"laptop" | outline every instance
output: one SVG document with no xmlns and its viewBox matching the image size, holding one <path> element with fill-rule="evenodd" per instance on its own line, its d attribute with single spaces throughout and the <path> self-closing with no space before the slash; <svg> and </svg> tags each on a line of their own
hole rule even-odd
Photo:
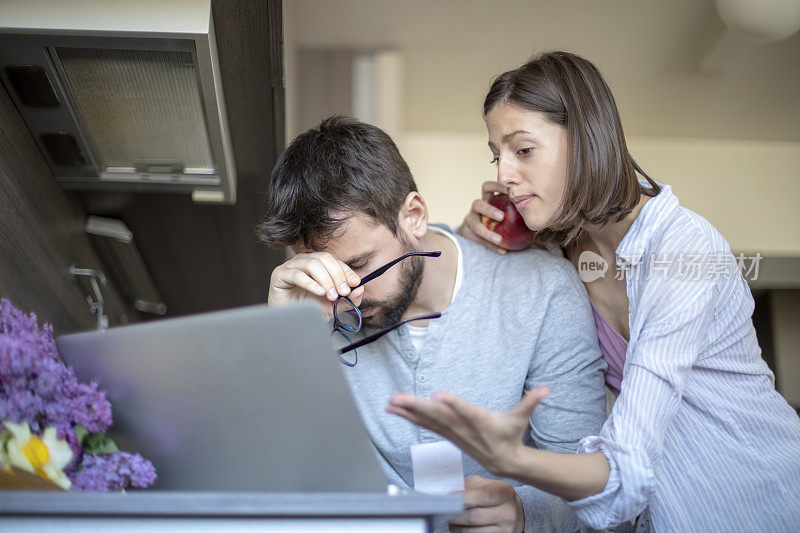
<svg viewBox="0 0 800 533">
<path fill-rule="evenodd" d="M 356 407 L 320 311 L 311 304 L 274 308 L 261 305 L 118 327 L 106 331 L 72 334 L 59 337 L 56 344 L 64 360 L 73 367 L 81 382 L 96 381 L 111 403 L 115 422 L 110 432 L 121 450 L 138 452 L 154 463 L 158 474 L 155 490 L 261 491 L 302 492 L 385 491 L 387 482 Z"/>
</svg>

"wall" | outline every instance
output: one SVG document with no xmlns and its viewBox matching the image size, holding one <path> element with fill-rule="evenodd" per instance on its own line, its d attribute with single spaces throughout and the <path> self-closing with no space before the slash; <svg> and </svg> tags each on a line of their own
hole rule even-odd
<svg viewBox="0 0 800 533">
<path fill-rule="evenodd" d="M 800 210 L 795 207 L 800 195 L 800 143 L 769 141 L 669 138 L 634 136 L 628 138 L 629 147 L 637 162 L 656 180 L 672 185 L 682 204 L 700 213 L 714 224 L 736 250 L 761 253 L 767 255 L 800 256 Z M 482 181 L 495 179 L 495 167 L 489 164 L 490 158 L 485 133 L 472 135 L 443 132 L 432 133 L 406 132 L 399 141 L 399 145 L 436 220 L 459 224 L 472 200 L 479 196 Z"/>
<path fill-rule="evenodd" d="M 41 322 L 50 322 L 57 334 L 93 328 L 96 323 L 85 299 L 86 293 L 70 275 L 69 268 L 73 262 L 84 268 L 102 268 L 84 233 L 85 214 L 71 197 L 59 188 L 5 89 L 0 85 L 0 297 L 8 298 L 15 306 L 25 312 L 36 312 Z M 112 325 L 118 321 L 113 312 L 110 316 Z M 128 317 L 135 318 L 135 313 L 127 309 Z"/>
</svg>

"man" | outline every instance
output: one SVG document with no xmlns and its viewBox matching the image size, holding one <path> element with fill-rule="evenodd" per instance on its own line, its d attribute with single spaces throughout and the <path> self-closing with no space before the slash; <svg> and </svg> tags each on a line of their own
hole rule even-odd
<svg viewBox="0 0 800 533">
<path fill-rule="evenodd" d="M 542 250 L 531 250 L 502 257 L 443 228 L 428 226 L 428 211 L 406 164 L 391 139 L 379 128 L 342 117 L 333 117 L 296 138 L 280 156 L 268 187 L 268 214 L 259 227 L 259 237 L 270 246 L 291 246 L 296 255 L 272 271 L 268 301 L 272 306 L 312 299 L 318 301 L 330 316 L 337 296 L 347 296 L 362 310 L 364 330 L 347 334 L 353 341 L 407 318 L 441 311 L 441 318 L 407 324 L 358 349 L 355 367 L 342 366 L 390 482 L 413 487 L 410 445 L 439 441 L 440 437 L 385 412 L 388 399 L 399 390 L 427 397 L 444 389 L 491 409 L 506 410 L 516 405 L 527 389 L 546 383 L 551 391 L 531 420 L 530 444 L 547 450 L 575 452 L 581 437 L 598 432 L 605 417 L 604 369 L 587 296 L 571 264 Z M 473 526 L 495 526 L 504 531 L 575 530 L 580 526 L 564 501 L 533 488 L 495 479 L 470 458 L 464 457 L 465 501 L 471 507 L 450 522 L 452 531 Z M 409 257 L 354 291 L 362 276 L 404 254 L 416 251 L 441 251 L 441 257 Z"/>
</svg>

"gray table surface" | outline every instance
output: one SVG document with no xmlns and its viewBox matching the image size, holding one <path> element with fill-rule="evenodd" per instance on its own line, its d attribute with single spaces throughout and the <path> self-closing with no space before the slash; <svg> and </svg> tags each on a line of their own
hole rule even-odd
<svg viewBox="0 0 800 533">
<path fill-rule="evenodd" d="M 258 517 L 263 518 L 296 516 L 313 517 L 398 517 L 455 515 L 465 507 L 460 495 L 437 495 L 407 494 L 392 496 L 381 493 L 266 493 L 244 492 L 171 492 L 149 491 L 107 494 L 88 493 L 0 491 L 0 516 L 83 516 L 105 517 L 125 516 L 129 517 L 182 516 L 195 518 L 206 517 Z"/>
</svg>

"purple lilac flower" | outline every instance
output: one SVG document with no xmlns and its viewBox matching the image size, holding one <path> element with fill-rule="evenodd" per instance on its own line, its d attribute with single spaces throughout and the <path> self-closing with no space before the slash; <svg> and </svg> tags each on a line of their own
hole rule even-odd
<svg viewBox="0 0 800 533">
<path fill-rule="evenodd" d="M 85 486 L 95 486 L 87 479 L 95 476 L 92 464 L 107 464 L 111 459 L 100 460 L 91 458 L 88 468 L 74 428 L 78 423 L 93 433 L 104 433 L 112 424 L 111 406 L 95 382 L 80 384 L 73 371 L 60 360 L 54 340 L 52 327 L 47 323 L 39 330 L 37 316 L 32 313 L 26 315 L 17 309 L 6 299 L 0 299 L 0 419 L 18 423 L 27 422 L 33 432 L 40 433 L 47 427 L 56 427 L 58 438 L 66 441 L 73 452 L 73 459 L 66 469 L 68 474 L 87 478 Z M 115 483 L 123 487 L 129 478 L 135 486 L 146 486 L 147 479 L 155 479 L 153 465 L 137 455 L 126 454 L 115 460 L 115 471 L 120 478 Z M 105 465 L 104 475 L 111 476 L 109 467 Z M 105 486 L 111 486 L 113 482 L 106 480 Z"/>
<path fill-rule="evenodd" d="M 125 452 L 117 452 L 109 454 L 95 455 L 85 454 L 82 464 L 82 468 L 70 476 L 73 483 L 73 490 L 81 492 L 102 492 L 123 490 L 129 484 L 134 487 L 144 488 L 153 484 L 156 478 L 155 469 L 151 463 L 138 454 Z"/>
<path fill-rule="evenodd" d="M 81 451 L 74 434 L 74 426 L 80 423 L 92 432 L 104 432 L 111 424 L 111 407 L 104 394 L 98 390 L 95 383 L 83 384 L 78 382 L 71 368 L 67 367 L 59 358 L 50 325 L 46 323 L 40 331 L 35 313 L 26 315 L 12 306 L 7 300 L 1 299 L 0 304 L 0 419 L 19 423 L 27 422 L 35 433 L 41 433 L 45 427 L 52 426 L 57 428 L 60 438 L 64 438 L 70 443 L 75 461 L 79 460 Z"/>
</svg>

